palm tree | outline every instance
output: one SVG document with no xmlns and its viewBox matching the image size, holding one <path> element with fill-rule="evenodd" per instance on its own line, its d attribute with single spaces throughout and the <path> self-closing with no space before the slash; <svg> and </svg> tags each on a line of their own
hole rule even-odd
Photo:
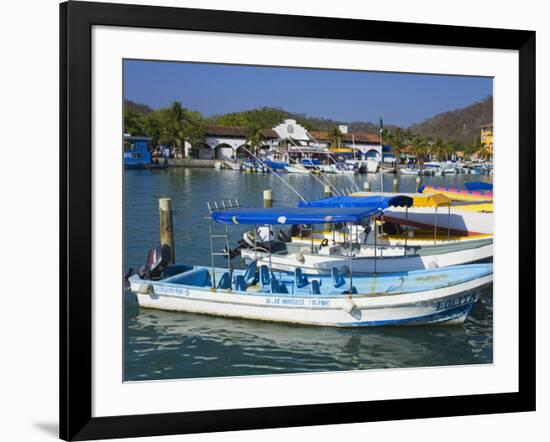
<svg viewBox="0 0 550 442">
<path fill-rule="evenodd" d="M 392 132 L 388 132 L 386 136 L 386 140 L 388 141 L 391 146 L 397 161 L 400 162 L 401 153 L 406 144 L 405 139 L 405 132 L 401 128 L 397 128 Z"/>
<path fill-rule="evenodd" d="M 201 120 L 198 115 L 183 108 L 180 102 L 173 102 L 170 108 L 166 109 L 163 113 L 161 119 L 161 124 L 162 128 L 160 131 L 159 141 L 175 148 L 179 153 L 183 153 L 183 146 L 185 141 L 189 142 L 192 146 L 204 141 L 204 128 Z"/>
<path fill-rule="evenodd" d="M 438 137 L 432 147 L 434 153 L 438 161 L 442 161 L 447 158 L 448 146 L 442 139 L 439 138 Z"/>
<path fill-rule="evenodd" d="M 488 160 L 491 154 L 491 153 L 488 147 L 485 143 L 482 143 L 480 148 L 478 152 L 478 156 L 484 160 Z"/>
<path fill-rule="evenodd" d="M 329 134 L 329 138 L 331 146 L 332 147 L 334 147 L 339 148 L 341 144 L 342 134 L 342 132 L 338 129 L 340 128 L 334 128 Z"/>
<path fill-rule="evenodd" d="M 414 153 L 417 159 L 417 162 L 421 169 L 423 168 L 424 160 L 425 155 L 428 153 L 428 147 L 427 140 L 421 136 L 417 136 L 413 138 L 411 146 Z"/>
<path fill-rule="evenodd" d="M 246 143 L 254 153 L 255 156 L 258 157 L 258 150 L 263 146 L 263 142 L 264 138 L 262 133 L 262 129 L 258 126 L 252 125 L 247 129 Z"/>
</svg>

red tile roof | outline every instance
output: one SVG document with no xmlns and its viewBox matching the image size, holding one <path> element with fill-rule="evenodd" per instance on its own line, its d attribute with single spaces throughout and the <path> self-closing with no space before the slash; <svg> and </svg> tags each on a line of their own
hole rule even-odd
<svg viewBox="0 0 550 442">
<path fill-rule="evenodd" d="M 380 140 L 379 135 L 370 133 L 360 132 L 354 133 L 342 134 L 341 139 L 345 142 L 350 142 L 350 143 L 354 141 L 360 143 L 368 143 L 379 144 Z M 322 141 L 330 141 L 330 133 L 323 131 L 310 131 L 308 132 L 315 140 Z"/>
</svg>

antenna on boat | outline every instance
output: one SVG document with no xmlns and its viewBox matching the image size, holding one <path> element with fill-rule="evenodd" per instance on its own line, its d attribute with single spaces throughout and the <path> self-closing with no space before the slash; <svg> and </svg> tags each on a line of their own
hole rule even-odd
<svg viewBox="0 0 550 442">
<path fill-rule="evenodd" d="M 280 179 L 282 183 L 295 193 L 303 202 L 307 202 L 306 200 L 300 193 L 284 180 L 269 167 L 265 162 L 260 159 L 244 146 L 241 146 L 242 150 L 243 149 L 250 155 L 265 166 L 271 173 L 279 179 Z"/>
<path fill-rule="evenodd" d="M 324 182 L 319 179 L 317 179 L 318 181 L 324 185 L 326 184 L 330 186 L 333 190 L 337 190 L 334 187 L 326 177 L 322 170 L 318 167 L 311 160 L 311 164 L 315 170 L 320 174 L 318 175 L 323 177 L 325 182 Z M 304 157 L 305 153 L 300 147 L 300 146 L 295 143 L 292 138 L 288 138 L 288 139 L 291 143 L 302 155 Z M 294 161 L 297 163 L 296 159 Z M 290 155 L 289 158 L 290 160 Z"/>
<path fill-rule="evenodd" d="M 338 164 L 330 154 L 330 152 L 320 152 L 326 155 L 329 160 L 333 162 L 337 167 L 339 165 Z M 360 191 L 357 185 L 350 177 L 346 175 L 348 179 L 353 185 L 355 187 L 356 191 Z M 318 147 L 319 147 L 319 143 L 308 131 L 309 136 L 314 140 Z M 353 148 L 354 156 L 354 160 L 355 158 L 355 143 Z"/>
<path fill-rule="evenodd" d="M 325 179 L 324 181 L 320 179 L 310 171 L 308 170 L 309 174 L 314 178 L 321 184 L 324 186 L 327 185 L 331 188 L 333 193 L 337 195 L 341 195 L 340 194 L 336 188 L 330 182 L 325 176 L 320 169 L 319 169 L 315 166 L 314 166 L 318 171 L 320 176 L 321 176 Z M 288 156 L 289 162 L 290 160 L 294 161 L 294 163 L 299 165 L 298 161 Z M 283 153 L 274 147 L 271 147 L 278 153 Z M 298 148 L 296 149 L 303 155 L 305 154 Z"/>
</svg>

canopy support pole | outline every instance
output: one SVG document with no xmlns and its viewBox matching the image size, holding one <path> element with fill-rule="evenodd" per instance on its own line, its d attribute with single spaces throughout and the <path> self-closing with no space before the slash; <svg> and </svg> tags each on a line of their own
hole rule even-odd
<svg viewBox="0 0 550 442">
<path fill-rule="evenodd" d="M 437 206 L 435 207 L 434 218 L 434 245 L 436 245 L 437 231 Z"/>
<path fill-rule="evenodd" d="M 272 268 L 272 248 L 271 233 L 272 225 L 268 225 L 268 241 L 269 249 L 268 247 L 269 255 L 269 273 L 271 276 Z"/>
<path fill-rule="evenodd" d="M 373 219 L 374 226 L 374 275 L 376 275 L 377 271 L 377 239 L 378 233 L 377 228 L 376 215 Z"/>
<path fill-rule="evenodd" d="M 216 286 L 215 264 L 214 255 L 213 245 L 212 230 L 212 219 L 210 215 L 209 220 L 209 232 L 210 244 L 211 258 L 212 274 L 212 278 L 213 283 L 212 285 L 214 289 Z"/>
<path fill-rule="evenodd" d="M 231 283 L 232 278 L 231 257 L 230 249 L 229 244 L 229 233 L 228 226 L 229 225 L 225 224 L 226 243 L 227 257 L 228 266 L 228 270 L 230 277 L 229 279 L 230 289 L 232 289 L 232 281 Z M 212 221 L 210 217 L 210 219 L 210 224 Z"/>
<path fill-rule="evenodd" d="M 353 281 L 352 260 L 352 248 L 353 246 L 352 237 L 350 233 L 350 238 L 349 244 L 350 248 L 349 253 L 349 272 L 350 280 L 349 293 L 350 297 L 351 297 L 353 285 Z M 352 224 L 350 223 L 349 223 L 349 229 L 351 233 Z"/>
<path fill-rule="evenodd" d="M 451 210 L 451 206 L 449 203 L 448 208 L 448 233 L 447 238 L 449 241 L 450 237 L 450 224 Z"/>
<path fill-rule="evenodd" d="M 404 255 L 405 257 L 407 253 L 407 242 L 409 234 L 408 219 L 408 206 L 406 206 L 405 223 L 406 234 L 405 236 Z"/>
<path fill-rule="evenodd" d="M 257 232 L 258 228 L 256 224 L 254 224 L 254 246 L 255 256 L 255 260 L 256 262 L 258 258 L 257 253 Z"/>
</svg>

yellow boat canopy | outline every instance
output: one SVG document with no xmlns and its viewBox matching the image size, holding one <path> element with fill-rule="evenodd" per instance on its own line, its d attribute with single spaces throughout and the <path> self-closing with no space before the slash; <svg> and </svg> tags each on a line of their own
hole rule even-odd
<svg viewBox="0 0 550 442">
<path fill-rule="evenodd" d="M 450 206 L 451 200 L 442 194 L 432 194 L 434 195 L 429 195 L 413 196 L 413 207 L 431 207 Z"/>
</svg>

